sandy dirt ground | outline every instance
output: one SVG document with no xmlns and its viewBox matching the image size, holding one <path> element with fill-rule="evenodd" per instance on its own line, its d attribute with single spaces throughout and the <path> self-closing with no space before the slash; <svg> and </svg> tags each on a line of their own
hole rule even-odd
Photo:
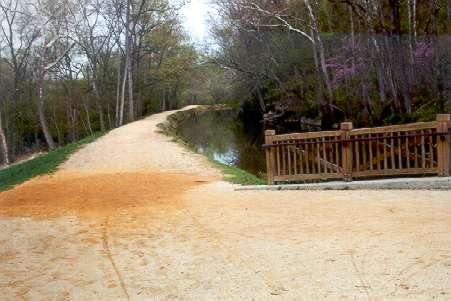
<svg viewBox="0 0 451 301">
<path fill-rule="evenodd" d="M 219 173 L 210 167 L 205 159 L 189 152 L 157 132 L 155 125 L 165 120 L 171 111 L 117 129 L 74 154 L 55 174 L 34 179 L 0 195 L 0 300 L 11 300 L 282 300 L 451 300 L 451 193 L 444 191 L 284 191 L 234 191 L 235 186 L 221 181 Z"/>
</svg>

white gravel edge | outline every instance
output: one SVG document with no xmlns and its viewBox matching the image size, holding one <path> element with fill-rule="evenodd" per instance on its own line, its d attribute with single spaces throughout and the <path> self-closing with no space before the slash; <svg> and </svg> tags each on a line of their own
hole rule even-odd
<svg viewBox="0 0 451 301">
<path fill-rule="evenodd" d="M 323 183 L 303 184 L 271 185 L 249 186 L 241 186 L 234 189 L 238 191 L 262 191 L 269 190 L 267 191 L 306 190 L 451 190 L 451 177 L 426 177 L 424 178 L 410 178 L 390 179 L 365 181 L 343 182 L 340 181 Z"/>
</svg>

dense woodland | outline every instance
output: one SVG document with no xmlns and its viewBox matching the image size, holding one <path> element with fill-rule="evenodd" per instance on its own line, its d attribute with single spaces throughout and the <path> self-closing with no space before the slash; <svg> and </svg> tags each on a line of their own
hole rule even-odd
<svg viewBox="0 0 451 301">
<path fill-rule="evenodd" d="M 42 149 L 51 149 L 77 140 L 99 130 L 104 131 L 138 119 L 151 113 L 178 107 L 181 102 L 188 103 L 196 100 L 201 75 L 213 67 L 203 61 L 182 28 L 179 13 L 182 2 L 158 0 L 0 0 L 0 157 L 0 162 L 11 163 L 22 155 Z M 203 86 L 207 85 L 209 81 L 202 80 Z M 195 79 L 191 74 L 199 74 Z"/>
<path fill-rule="evenodd" d="M 217 12 L 212 19 L 212 38 L 206 48 L 195 47 L 183 29 L 179 15 L 183 2 L 163 0 L 0 0 L 0 162 L 11 163 L 28 153 L 74 142 L 99 130 L 105 131 L 154 113 L 193 103 L 230 102 L 255 112 L 253 121 L 281 124 L 288 120 L 306 120 L 325 129 L 333 128 L 340 121 L 351 120 L 358 126 L 369 126 L 435 118 L 434 113 L 450 111 L 451 40 L 450 36 L 451 4 L 449 0 L 230 0 L 214 0 Z"/>
<path fill-rule="evenodd" d="M 287 0 L 216 0 L 222 17 L 214 26 L 214 34 L 218 47 L 213 59 L 219 64 L 232 71 L 235 77 L 231 97 L 243 99 L 243 94 L 264 115 L 267 122 L 279 125 L 288 120 L 295 121 L 297 128 L 302 120 L 307 124 L 320 124 L 323 129 L 335 128 L 338 122 L 346 120 L 353 121 L 356 126 L 372 126 L 435 118 L 435 112 L 450 112 L 451 58 L 451 40 L 449 28 L 451 17 L 451 1 L 447 0 Z"/>
</svg>

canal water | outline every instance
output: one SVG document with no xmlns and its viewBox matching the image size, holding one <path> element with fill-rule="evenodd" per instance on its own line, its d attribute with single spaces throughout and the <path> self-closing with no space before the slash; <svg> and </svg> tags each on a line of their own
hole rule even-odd
<svg viewBox="0 0 451 301">
<path fill-rule="evenodd" d="M 262 148 L 264 141 L 264 133 L 261 123 L 245 116 L 237 110 L 228 109 L 226 110 L 211 110 L 198 114 L 193 114 L 181 121 L 177 129 L 177 135 L 180 137 L 198 152 L 224 164 L 235 166 L 251 173 L 259 177 L 264 178 L 265 168 L 265 154 Z"/>
</svg>

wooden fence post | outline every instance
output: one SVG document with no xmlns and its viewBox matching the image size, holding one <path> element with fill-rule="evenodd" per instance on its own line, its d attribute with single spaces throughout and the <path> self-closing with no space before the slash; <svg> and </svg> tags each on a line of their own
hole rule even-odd
<svg viewBox="0 0 451 301">
<path fill-rule="evenodd" d="M 344 141 L 341 145 L 342 147 L 342 153 L 343 175 L 343 180 L 347 182 L 351 182 L 352 180 L 352 144 L 353 143 Z M 348 140 L 352 137 L 350 133 L 353 128 L 353 126 L 352 122 L 343 122 L 345 123 L 341 123 L 340 128 L 342 133 L 341 135 L 341 139 L 344 140 Z"/>
<path fill-rule="evenodd" d="M 275 184 L 274 179 L 275 167 L 274 148 L 268 147 L 266 149 L 266 159 L 267 173 L 267 177 L 268 185 L 273 185 Z M 265 145 L 269 145 L 273 144 L 273 140 L 276 133 L 274 130 L 266 130 L 265 133 Z"/>
<path fill-rule="evenodd" d="M 438 114 L 436 119 L 438 123 L 437 133 L 439 134 L 437 141 L 437 151 L 438 159 L 437 157 L 438 165 L 438 175 L 442 177 L 446 177 L 450 175 L 450 143 L 449 130 L 450 114 Z"/>
</svg>

